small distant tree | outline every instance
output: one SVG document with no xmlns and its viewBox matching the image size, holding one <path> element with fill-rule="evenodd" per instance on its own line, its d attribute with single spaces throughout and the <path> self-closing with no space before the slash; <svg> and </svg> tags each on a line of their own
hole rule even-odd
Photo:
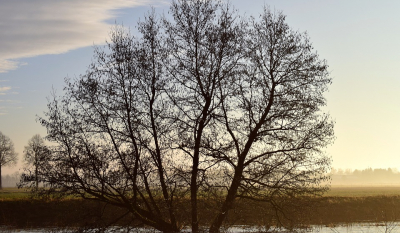
<svg viewBox="0 0 400 233">
<path fill-rule="evenodd" d="M 46 162 L 49 154 L 49 150 L 45 144 L 43 139 L 41 138 L 39 134 L 35 134 L 28 142 L 28 144 L 29 145 L 25 146 L 24 155 L 24 159 L 26 163 L 27 166 L 26 171 L 25 175 L 30 174 L 32 180 L 34 180 L 34 184 L 36 188 L 38 188 L 39 180 L 39 169 L 41 169 Z"/>
<path fill-rule="evenodd" d="M 13 166 L 17 163 L 18 157 L 16 156 L 18 156 L 14 149 L 14 145 L 10 138 L 6 136 L 0 132 L 0 189 L 2 189 L 1 174 L 3 165 L 4 166 Z"/>
<path fill-rule="evenodd" d="M 15 187 L 17 186 L 19 181 L 20 181 L 20 174 L 18 171 L 14 173 L 10 175 L 10 174 L 3 176 L 3 180 L 2 183 L 3 187 Z"/>
</svg>

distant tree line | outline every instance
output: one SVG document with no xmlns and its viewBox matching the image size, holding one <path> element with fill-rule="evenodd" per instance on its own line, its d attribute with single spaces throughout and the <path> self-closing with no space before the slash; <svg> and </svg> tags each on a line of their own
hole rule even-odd
<svg viewBox="0 0 400 233">
<path fill-rule="evenodd" d="M 332 185 L 345 184 L 373 184 L 387 184 L 400 185 L 400 171 L 396 168 L 389 168 L 385 169 L 381 168 L 375 169 L 369 168 L 360 170 L 356 169 L 355 170 L 349 169 L 335 169 L 333 168 L 330 173 L 332 180 Z M 3 187 L 16 187 L 16 185 L 20 180 L 20 173 L 17 172 L 9 175 L 2 176 Z"/>
<path fill-rule="evenodd" d="M 400 184 L 400 175 L 399 171 L 395 168 L 390 168 L 384 169 L 380 168 L 376 169 L 369 168 L 361 170 L 356 169 L 354 170 L 348 169 L 342 170 L 344 169 L 332 169 L 331 174 L 332 181 L 332 185 L 345 184 L 377 184 L 375 185 L 382 184 Z"/>
<path fill-rule="evenodd" d="M 12 174 L 6 174 L 8 175 L 1 176 L 2 182 L 2 187 L 6 188 L 7 187 L 16 187 L 18 182 L 20 181 L 20 174 L 17 172 L 16 172 Z"/>
</svg>

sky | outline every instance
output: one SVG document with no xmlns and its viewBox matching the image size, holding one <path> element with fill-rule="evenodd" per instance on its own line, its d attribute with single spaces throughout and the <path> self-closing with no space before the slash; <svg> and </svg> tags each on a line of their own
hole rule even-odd
<svg viewBox="0 0 400 233">
<path fill-rule="evenodd" d="M 261 13 L 263 5 L 267 5 L 273 10 L 283 12 L 290 27 L 300 32 L 307 32 L 311 42 L 321 58 L 326 59 L 333 82 L 326 94 L 327 105 L 324 111 L 328 112 L 335 122 L 335 143 L 325 149 L 325 153 L 331 157 L 333 168 L 350 169 L 381 168 L 400 168 L 400 13 L 400 1 L 340 0 L 230 0 L 231 4 L 242 14 L 257 16 Z M 11 139 L 19 156 L 19 164 L 11 168 L 2 168 L 4 175 L 22 171 L 23 163 L 23 151 L 29 140 L 34 134 L 46 135 L 46 129 L 37 122 L 37 116 L 44 116 L 47 106 L 47 99 L 53 90 L 61 94 L 65 77 L 76 77 L 84 73 L 92 60 L 94 46 L 102 46 L 108 38 L 111 29 L 116 23 L 134 29 L 139 19 L 153 7 L 160 14 L 168 12 L 170 0 L 59 0 L 0 0 L 0 131 Z"/>
</svg>

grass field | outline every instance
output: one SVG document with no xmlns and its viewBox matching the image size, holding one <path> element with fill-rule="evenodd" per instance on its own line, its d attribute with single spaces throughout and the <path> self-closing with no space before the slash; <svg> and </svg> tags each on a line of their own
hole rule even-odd
<svg viewBox="0 0 400 233">
<path fill-rule="evenodd" d="M 373 187 L 363 186 L 348 187 L 344 186 L 334 186 L 323 196 L 344 197 L 357 197 L 378 196 L 400 196 L 400 186 L 377 186 Z"/>
<path fill-rule="evenodd" d="M 356 186 L 352 187 L 344 186 L 333 186 L 328 192 L 323 195 L 326 197 L 358 197 L 381 196 L 400 196 L 400 186 L 377 186 L 373 187 L 363 186 Z M 6 188 L 0 189 L 0 201 L 5 200 L 22 199 L 29 198 L 29 194 L 28 190 L 15 188 Z"/>
<path fill-rule="evenodd" d="M 0 201 L 7 200 L 20 199 L 24 199 L 29 198 L 29 192 L 23 189 L 19 189 L 15 187 L 11 188 L 7 188 L 9 187 L 1 189 L 0 190 Z"/>
<path fill-rule="evenodd" d="M 346 223 L 400 221 L 400 186 L 366 187 L 351 187 L 335 186 L 322 197 L 317 198 L 285 199 L 280 200 L 290 221 L 298 225 L 332 225 Z M 79 199 L 53 200 L 48 201 L 29 198 L 29 194 L 26 190 L 14 188 L 5 188 L 0 191 L 0 225 L 13 226 L 21 228 L 34 227 L 44 227 L 53 226 L 57 227 L 72 226 L 85 226 L 85 224 L 96 224 L 103 221 L 111 222 L 114 217 L 125 211 L 116 207 L 102 203 Z M 231 210 L 228 218 L 229 224 L 259 226 L 259 225 L 276 223 L 275 212 L 268 203 L 260 203 L 247 200 L 238 200 L 235 209 Z M 200 218 L 205 225 L 209 224 L 214 213 L 215 206 L 210 205 L 208 201 L 200 201 Z M 183 202 L 177 207 L 178 213 L 184 222 L 190 222 L 190 203 L 188 198 L 187 202 Z M 130 219 L 124 219 L 120 224 L 129 223 Z M 293 224 L 283 219 L 286 225 Z"/>
</svg>

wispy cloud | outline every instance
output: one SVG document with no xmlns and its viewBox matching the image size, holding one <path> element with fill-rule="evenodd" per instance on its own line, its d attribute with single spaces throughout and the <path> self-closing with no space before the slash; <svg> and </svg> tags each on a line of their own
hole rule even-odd
<svg viewBox="0 0 400 233">
<path fill-rule="evenodd" d="M 10 112 L 10 110 L 22 109 L 22 107 L 20 106 L 0 106 L 0 116 L 4 116 L 9 114 Z"/>
<path fill-rule="evenodd" d="M 19 103 L 19 101 L 7 99 L 8 100 L 4 100 L 0 99 L 0 103 Z"/>
<path fill-rule="evenodd" d="M 0 14 L 0 73 L 15 69 L 20 65 L 19 58 L 23 58 L 46 54 L 57 54 L 66 52 L 70 50 L 91 45 L 104 43 L 109 31 L 110 27 L 105 21 L 116 16 L 117 12 L 114 10 L 144 5 L 153 5 L 162 1 L 158 0 L 84 0 L 55 1 L 53 0 L 19 0 L 17 1 L 1 1 Z"/>
<path fill-rule="evenodd" d="M 6 91 L 11 90 L 11 87 L 7 86 L 3 87 L 0 86 L 0 95 L 5 95 L 6 93 L 4 92 L 8 92 Z"/>
</svg>

